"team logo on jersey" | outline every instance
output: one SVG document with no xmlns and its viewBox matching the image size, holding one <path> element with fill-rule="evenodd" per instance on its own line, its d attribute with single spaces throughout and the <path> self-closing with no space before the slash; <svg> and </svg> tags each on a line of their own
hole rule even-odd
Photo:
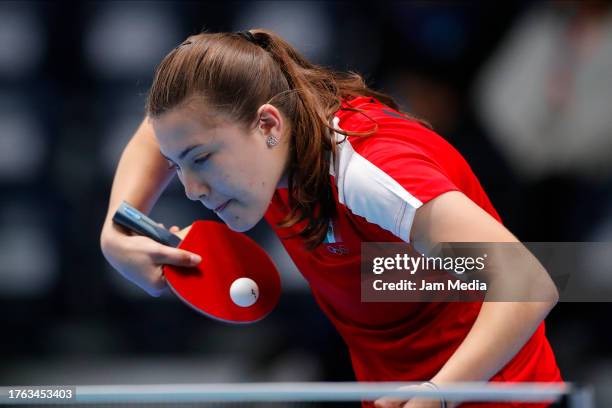
<svg viewBox="0 0 612 408">
<path fill-rule="evenodd" d="M 334 244 L 328 244 L 326 245 L 328 252 L 338 255 L 345 255 L 349 253 L 348 249 L 345 245 L 336 243 Z"/>
</svg>

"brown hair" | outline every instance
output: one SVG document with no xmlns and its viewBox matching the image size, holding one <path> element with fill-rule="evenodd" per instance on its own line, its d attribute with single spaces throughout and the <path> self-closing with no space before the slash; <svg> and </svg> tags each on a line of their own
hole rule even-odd
<svg viewBox="0 0 612 408">
<path fill-rule="evenodd" d="M 271 103 L 290 120 L 291 135 L 288 180 L 290 212 L 278 227 L 289 227 L 307 219 L 307 224 L 300 234 L 309 250 L 324 241 L 329 221 L 335 211 L 329 176 L 330 154 L 335 154 L 335 144 L 330 135 L 330 124 L 343 99 L 353 96 L 373 96 L 391 108 L 399 109 L 391 97 L 368 88 L 360 75 L 353 72 L 335 72 L 309 62 L 279 36 L 269 31 L 259 29 L 240 33 L 201 33 L 190 37 L 166 56 L 158 66 L 148 97 L 146 107 L 147 114 L 153 117 L 160 115 L 166 111 L 188 103 L 195 98 L 199 99 L 215 113 L 247 126 L 254 122 L 257 110 L 262 104 Z M 375 123 L 373 129 L 365 133 L 337 131 L 345 135 L 370 135 L 378 129 Z"/>
</svg>

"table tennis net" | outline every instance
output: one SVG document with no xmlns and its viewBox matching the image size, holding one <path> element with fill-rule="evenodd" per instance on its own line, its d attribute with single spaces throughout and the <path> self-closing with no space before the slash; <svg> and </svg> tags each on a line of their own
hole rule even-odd
<svg viewBox="0 0 612 408">
<path fill-rule="evenodd" d="M 472 383 L 454 384 L 436 388 L 413 383 L 312 383 L 249 383 L 227 384 L 185 384 L 73 386 L 69 387 L 53 386 L 59 389 L 70 390 L 65 392 L 71 398 L 39 398 L 43 394 L 21 393 L 17 399 L 14 390 L 18 387 L 0 387 L 0 406 L 31 407 L 131 407 L 232 408 L 236 407 L 247 408 L 282 407 L 295 408 L 319 407 L 326 408 L 360 408 L 363 401 L 373 401 L 382 397 L 406 400 L 412 398 L 443 399 L 456 402 L 514 402 L 526 407 L 540 406 L 544 403 L 554 403 L 556 407 L 589 408 L 593 406 L 592 394 L 589 390 L 569 384 L 531 383 L 510 384 L 504 383 Z M 44 389 L 45 386 L 22 386 L 21 389 Z"/>
</svg>

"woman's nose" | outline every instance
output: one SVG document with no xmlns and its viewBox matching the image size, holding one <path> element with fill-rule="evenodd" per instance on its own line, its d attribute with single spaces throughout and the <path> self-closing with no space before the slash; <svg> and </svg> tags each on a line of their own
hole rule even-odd
<svg viewBox="0 0 612 408">
<path fill-rule="evenodd" d="M 183 182 L 186 196 L 193 201 L 199 201 L 202 196 L 209 196 L 209 187 L 203 182 L 192 176 L 183 174 Z"/>
</svg>

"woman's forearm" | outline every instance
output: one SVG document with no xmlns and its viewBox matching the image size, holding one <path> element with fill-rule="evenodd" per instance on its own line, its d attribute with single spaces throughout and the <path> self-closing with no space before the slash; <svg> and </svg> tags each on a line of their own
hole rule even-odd
<svg viewBox="0 0 612 408">
<path fill-rule="evenodd" d="M 558 300 L 558 291 L 546 270 L 532 253 L 520 243 L 492 243 L 484 245 L 485 253 L 489 255 L 487 266 L 483 271 L 483 279 L 489 283 L 487 294 L 475 322 L 463 342 L 435 377 L 434 382 L 472 381 L 487 381 L 500 370 L 514 357 L 527 341 Z"/>
<path fill-rule="evenodd" d="M 175 173 L 169 168 L 166 160 L 161 156 L 157 142 L 154 136 L 154 131 L 148 119 L 145 118 L 123 151 L 114 177 L 105 224 L 110 224 L 111 217 L 124 199 L 132 205 L 144 212 L 149 212 Z"/>
<path fill-rule="evenodd" d="M 441 195 L 425 204 L 417 211 L 411 234 L 412 242 L 422 248 L 435 248 L 437 243 L 468 242 L 475 243 L 470 254 L 467 247 L 462 247 L 462 256 L 478 257 L 487 254 L 486 268 L 474 275 L 488 284 L 485 300 L 473 325 L 461 344 L 431 381 L 443 383 L 465 381 L 487 381 L 507 364 L 517 353 L 527 341 L 558 300 L 559 295 L 556 286 L 545 269 L 534 255 L 509 231 L 498 221 L 462 193 L 450 192 Z"/>
<path fill-rule="evenodd" d="M 157 297 L 168 288 L 163 275 L 162 265 L 173 265 L 181 267 L 195 267 L 200 261 L 199 257 L 185 250 L 164 245 L 147 238 L 130 236 L 128 231 L 112 222 L 113 215 L 123 200 L 145 212 L 149 212 L 171 179 L 174 171 L 169 169 L 167 162 L 161 155 L 151 124 L 145 119 L 123 151 L 114 178 L 108 211 L 100 236 L 100 249 L 111 266 L 126 278 L 134 283 L 151 295 Z"/>
<path fill-rule="evenodd" d="M 462 343 L 452 356 L 432 380 L 435 383 L 445 383 L 461 381 L 487 381 L 511 360 L 527 341 L 555 304 L 551 302 L 484 302 L 475 323 Z"/>
</svg>

